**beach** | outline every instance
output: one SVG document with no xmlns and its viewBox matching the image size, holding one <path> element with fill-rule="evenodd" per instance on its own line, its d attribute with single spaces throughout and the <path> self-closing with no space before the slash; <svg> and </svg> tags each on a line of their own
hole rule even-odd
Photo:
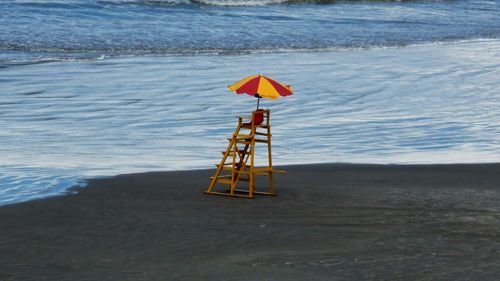
<svg viewBox="0 0 500 281">
<path fill-rule="evenodd" d="M 0 281 L 121 280 L 253 280 L 500 280 L 500 37 L 499 4 L 489 0 L 419 1 L 226 0 L 2 0 L 0 8 Z M 288 173 L 274 175 L 277 196 L 246 199 L 204 194 L 240 117 L 249 117 L 257 104 L 270 112 L 273 166 Z M 259 98 L 262 91 L 237 95 L 226 87 L 247 76 L 260 74 L 290 86 L 294 93 L 275 100 Z M 268 164 L 264 145 L 255 148 L 255 166 Z M 260 177 L 256 188 L 264 189 L 265 180 Z M 244 154 L 234 146 L 232 155 Z"/>
<path fill-rule="evenodd" d="M 275 176 L 277 197 L 258 196 L 254 200 L 204 194 L 214 169 L 131 174 L 91 180 L 86 188 L 76 188 L 69 194 L 0 207 L 0 280 L 498 280 L 500 257 L 500 164 L 414 165 L 319 164 L 284 166 L 278 168 L 288 170 L 287 174 Z"/>
</svg>

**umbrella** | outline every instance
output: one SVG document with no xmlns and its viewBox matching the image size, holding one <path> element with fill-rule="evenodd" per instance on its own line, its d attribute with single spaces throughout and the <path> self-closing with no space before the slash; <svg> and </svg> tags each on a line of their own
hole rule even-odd
<svg viewBox="0 0 500 281">
<path fill-rule="evenodd" d="M 278 82 L 272 79 L 261 74 L 247 77 L 227 87 L 231 90 L 237 93 L 237 94 L 241 94 L 245 93 L 252 96 L 258 98 L 257 103 L 257 109 L 259 108 L 259 104 L 260 98 L 278 99 L 281 96 L 287 96 L 292 95 L 292 89 L 290 85 L 285 85 Z"/>
</svg>

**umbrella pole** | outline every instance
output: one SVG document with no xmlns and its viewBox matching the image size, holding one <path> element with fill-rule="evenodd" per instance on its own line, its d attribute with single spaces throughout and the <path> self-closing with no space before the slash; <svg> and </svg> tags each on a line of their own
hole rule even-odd
<svg viewBox="0 0 500 281">
<path fill-rule="evenodd" d="M 257 107 L 257 111 L 259 108 L 259 106 L 260 98 L 258 98 Z"/>
</svg>

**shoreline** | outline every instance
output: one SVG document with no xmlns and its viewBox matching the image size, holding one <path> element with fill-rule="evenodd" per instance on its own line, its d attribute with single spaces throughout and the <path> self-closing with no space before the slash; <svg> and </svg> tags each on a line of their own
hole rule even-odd
<svg viewBox="0 0 500 281">
<path fill-rule="evenodd" d="M 194 168 L 192 169 L 166 170 L 159 170 L 134 172 L 111 175 L 89 176 L 90 177 L 79 176 L 75 184 L 61 189 L 63 190 L 58 193 L 26 200 L 9 203 L 0 204 L 0 208 L 13 205 L 26 203 L 31 201 L 44 200 L 56 197 L 77 195 L 80 190 L 85 189 L 94 181 L 98 182 L 102 180 L 125 176 L 154 174 L 159 173 L 197 172 L 214 171 L 216 169 L 200 168 Z M 394 166 L 409 167 L 423 167 L 458 166 L 456 167 L 465 166 L 495 165 L 500 164 L 500 162 L 467 163 L 469 162 L 459 163 L 417 163 L 419 164 L 411 163 L 390 163 L 386 164 L 382 163 L 359 163 L 355 162 L 351 163 L 339 162 L 334 162 L 330 163 L 326 162 L 320 162 L 316 163 L 295 163 L 287 165 L 275 165 L 274 168 L 279 169 L 285 169 L 289 167 L 302 166 L 321 166 L 326 165 L 349 166 L 396 167 Z"/>
<path fill-rule="evenodd" d="M 28 54 L 35 53 L 38 55 L 36 59 L 31 58 L 26 60 L 14 59 L 1 61 L 5 65 L 0 65 L 0 68 L 52 63 L 79 62 L 104 62 L 110 60 L 121 60 L 147 57 L 152 58 L 177 57 L 195 57 L 199 56 L 216 57 L 231 57 L 259 55 L 301 54 L 315 53 L 328 53 L 349 52 L 370 51 L 398 49 L 419 48 L 432 46 L 461 45 L 500 42 L 500 38 L 496 37 L 481 37 L 477 38 L 458 39 L 412 43 L 400 45 L 396 44 L 392 45 L 379 45 L 352 47 L 336 46 L 312 49 L 302 48 L 292 48 L 288 49 L 284 48 L 270 49 L 243 49 L 227 50 L 221 49 L 207 50 L 203 52 L 195 51 L 186 53 L 152 52 L 139 52 L 134 53 L 105 51 L 92 53 L 85 52 L 61 53 L 67 56 L 56 57 L 52 56 L 44 57 L 40 57 L 39 53 L 57 54 L 57 50 L 53 52 L 45 50 L 0 50 L 0 52 L 24 53 Z M 80 57 L 71 57 L 70 54 L 78 54 L 83 55 Z M 89 58 L 89 54 L 96 55 Z"/>
<path fill-rule="evenodd" d="M 500 273 L 497 265 L 500 260 L 500 185 L 500 164 L 415 165 L 329 164 L 278 166 L 289 173 L 275 177 L 277 197 L 258 197 L 252 200 L 202 194 L 214 169 L 130 174 L 90 180 L 87 187 L 78 189 L 78 194 L 42 199 L 0 207 L 0 265 L 0 280 L 227 280 L 235 277 L 239 280 L 342 280 L 389 279 L 433 280 L 437 279 L 470 280 L 498 280 Z"/>
<path fill-rule="evenodd" d="M 225 85 L 238 80 L 248 74 L 248 69 L 255 69 L 296 86 L 297 94 L 262 106 L 272 110 L 273 154 L 280 164 L 312 162 L 397 163 L 425 162 L 429 163 L 498 162 L 500 158 L 498 147 L 500 131 L 490 120 L 496 120 L 498 114 L 494 101 L 499 99 L 497 54 L 500 41 L 470 43 L 342 53 L 304 53 L 253 55 L 234 57 L 140 57 L 92 62 L 68 62 L 4 69 L 5 91 L 10 93 L 0 99 L 0 104 L 7 101 L 2 117 L 10 129 L 2 139 L 2 149 L 7 156 L 1 169 L 4 174 L 0 186 L 5 195 L 0 202 L 19 201 L 58 193 L 84 177 L 104 176 L 139 171 L 211 167 L 220 160 L 217 152 L 228 146 L 225 140 L 234 130 L 235 116 L 248 113 L 254 106 L 253 100 L 226 92 Z M 51 130 L 37 130 L 41 126 Z M 317 77 L 313 84 L 310 77 Z M 36 138 L 37 142 L 25 141 Z"/>
<path fill-rule="evenodd" d="M 113 175 L 86 176 L 76 176 L 77 179 L 74 184 L 61 188 L 59 192 L 44 196 L 39 196 L 29 199 L 0 204 L 0 208 L 13 205 L 26 203 L 33 201 L 49 199 L 55 197 L 68 196 L 77 195 L 79 191 L 88 187 L 91 182 L 118 177 L 130 175 L 152 174 L 157 173 L 168 173 L 187 172 L 191 171 L 196 172 L 211 171 L 216 169 L 198 168 L 194 168 L 192 169 L 166 170 L 159 170 L 135 172 L 125 173 Z M 467 163 L 469 162 L 459 163 L 417 163 L 419 164 L 411 163 L 360 163 L 354 162 L 350 163 L 340 162 L 334 162 L 330 163 L 326 162 L 318 162 L 316 163 L 295 163 L 287 165 L 275 165 L 274 167 L 278 169 L 297 166 L 320 166 L 324 165 L 355 166 L 371 166 L 375 167 L 378 166 L 382 167 L 386 166 L 388 167 L 399 166 L 403 167 L 407 166 L 418 167 L 433 166 L 437 167 L 442 166 L 465 166 L 488 165 L 493 165 L 500 164 L 500 162 Z"/>
</svg>

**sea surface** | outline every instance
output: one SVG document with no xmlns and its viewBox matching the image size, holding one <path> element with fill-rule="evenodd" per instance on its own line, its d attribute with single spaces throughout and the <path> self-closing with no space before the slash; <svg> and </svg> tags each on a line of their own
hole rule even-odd
<svg viewBox="0 0 500 281">
<path fill-rule="evenodd" d="M 211 0 L 192 1 L 0 0 L 0 205 L 63 194 L 73 185 L 85 185 L 85 179 L 134 172 L 213 168 L 236 124 L 236 116 L 249 114 L 256 105 L 255 98 L 233 94 L 225 86 L 249 75 L 262 73 L 294 87 L 294 95 L 276 101 L 262 100 L 261 106 L 271 109 L 274 161 L 276 165 L 329 162 L 396 164 L 415 163 L 500 163 L 500 1 L 347 1 Z"/>
</svg>

